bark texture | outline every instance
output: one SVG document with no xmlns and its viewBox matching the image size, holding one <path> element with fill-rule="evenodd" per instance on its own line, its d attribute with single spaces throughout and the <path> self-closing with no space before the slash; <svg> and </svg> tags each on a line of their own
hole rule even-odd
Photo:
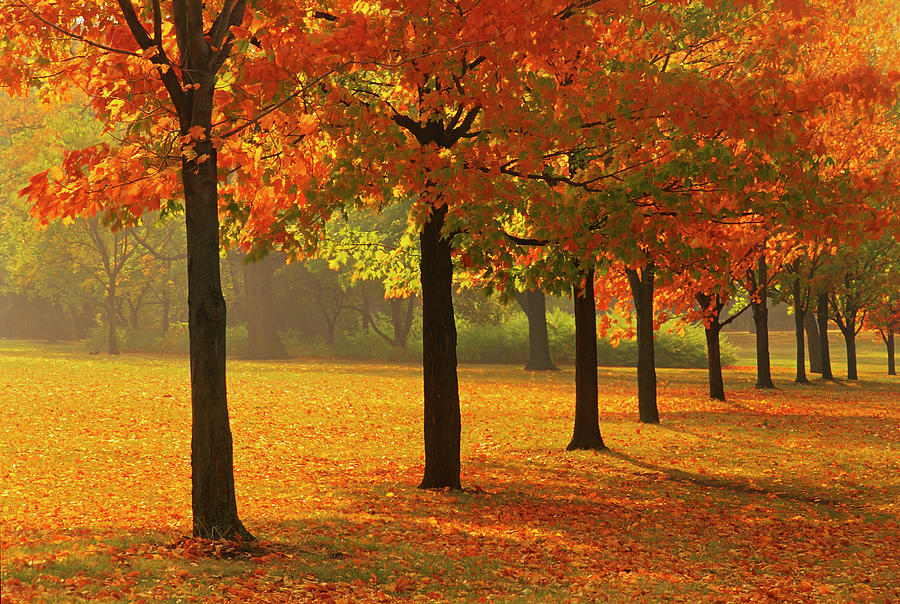
<svg viewBox="0 0 900 604">
<path fill-rule="evenodd" d="M 566 450 L 588 449 L 601 450 L 606 449 L 599 428 L 596 311 L 593 282 L 594 270 L 582 271 L 583 281 L 574 287 L 574 302 L 576 350 L 575 373 L 576 398 L 575 403 L 575 420 L 573 436 Z"/>
<path fill-rule="evenodd" d="M 655 267 L 653 262 L 648 262 L 640 271 L 633 269 L 626 269 L 636 311 L 636 331 L 638 356 L 637 369 L 639 420 L 643 423 L 659 424 L 659 415 L 657 403 L 657 381 L 655 367 L 653 310 Z"/>
<path fill-rule="evenodd" d="M 212 539 L 253 538 L 238 518 L 234 487 L 232 442 L 227 405 L 225 374 L 225 307 L 220 278 L 216 151 L 209 137 L 217 72 L 227 58 L 233 39 L 227 35 L 228 26 L 241 24 L 246 6 L 245 2 L 229 3 L 228 14 L 220 14 L 210 29 L 205 31 L 201 2 L 173 2 L 172 19 L 182 62 L 180 74 L 171 69 L 161 69 L 159 73 L 178 117 L 181 137 L 191 135 L 196 158 L 182 157 L 181 173 L 184 190 L 187 233 L 188 297 L 192 415 L 192 503 L 194 536 Z M 151 60 L 164 67 L 170 62 L 161 43 L 162 20 L 161 11 L 153 10 L 153 27 L 155 39 L 150 37 L 129 0 L 119 0 L 119 7 L 133 37 L 141 49 L 159 48 Z"/>
<path fill-rule="evenodd" d="M 447 210 L 444 206 L 433 210 L 420 235 L 421 253 L 420 269 L 421 273 L 423 325 L 424 423 L 425 465 L 424 476 L 419 488 L 443 488 L 460 489 L 460 450 L 461 426 L 457 371 L 457 336 L 451 295 L 452 281 L 451 243 L 441 234 Z"/>
<path fill-rule="evenodd" d="M 721 360 L 720 337 L 721 326 L 717 323 L 713 324 L 705 328 L 705 332 L 707 345 L 708 367 L 709 397 L 716 400 L 726 401 Z"/>
<path fill-rule="evenodd" d="M 209 160 L 197 166 L 185 159 L 182 171 L 185 193 L 185 212 L 187 231 L 188 271 L 188 300 L 192 411 L 192 444 L 191 448 L 193 531 L 194 536 L 212 539 L 252 538 L 238 518 L 233 473 L 233 445 L 228 416 L 225 376 L 225 343 L 226 309 L 221 287 L 219 260 L 219 240 L 215 149 L 208 145 L 203 151 L 210 154 Z"/>
</svg>

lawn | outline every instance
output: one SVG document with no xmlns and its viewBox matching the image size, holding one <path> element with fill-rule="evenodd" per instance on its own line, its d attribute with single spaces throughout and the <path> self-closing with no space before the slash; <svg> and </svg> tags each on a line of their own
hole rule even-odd
<svg viewBox="0 0 900 604">
<path fill-rule="evenodd" d="M 229 362 L 229 386 L 239 511 L 258 544 L 190 541 L 189 388 L 186 358 L 127 355 L 117 358 L 84 354 L 82 346 L 0 341 L 0 523 L 3 601 L 141 600 L 378 601 L 404 600 L 521 601 L 896 601 L 900 596 L 900 555 L 897 545 L 900 487 L 900 380 L 884 376 L 883 347 L 862 341 L 860 381 L 791 385 L 790 348 L 775 355 L 776 391 L 756 392 L 752 368 L 726 370 L 729 403 L 710 402 L 703 370 L 659 370 L 661 426 L 638 424 L 633 369 L 600 370 L 601 428 L 610 452 L 563 452 L 572 430 L 573 369 L 535 375 L 510 366 L 461 366 L 460 372 L 463 430 L 463 492 L 427 492 L 416 489 L 421 472 L 421 372 L 416 366 L 332 361 Z M 754 358 L 738 336 L 739 359 Z M 834 350 L 835 374 L 843 375 L 843 358 Z"/>
</svg>

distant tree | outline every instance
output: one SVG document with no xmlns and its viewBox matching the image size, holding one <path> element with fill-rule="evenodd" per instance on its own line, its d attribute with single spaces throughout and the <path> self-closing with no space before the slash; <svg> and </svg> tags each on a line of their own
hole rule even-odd
<svg viewBox="0 0 900 604">
<path fill-rule="evenodd" d="M 515 293 L 516 300 L 528 319 L 528 330 L 529 356 L 524 370 L 533 371 L 558 370 L 552 360 L 550 352 L 546 310 L 546 298 L 544 293 L 537 289 L 526 289 Z"/>
</svg>

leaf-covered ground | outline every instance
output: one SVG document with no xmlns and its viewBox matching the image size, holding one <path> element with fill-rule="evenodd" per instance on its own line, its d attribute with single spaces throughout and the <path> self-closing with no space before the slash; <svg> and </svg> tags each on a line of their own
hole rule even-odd
<svg viewBox="0 0 900 604">
<path fill-rule="evenodd" d="M 777 391 L 755 391 L 752 369 L 727 371 L 728 403 L 707 401 L 703 370 L 660 370 L 660 427 L 637 424 L 633 370 L 601 370 L 601 425 L 610 453 L 564 452 L 572 422 L 573 370 L 531 375 L 517 367 L 463 366 L 460 372 L 463 425 L 463 492 L 423 492 L 416 488 L 421 472 L 421 377 L 417 366 L 330 362 L 232 362 L 228 371 L 239 508 L 244 522 L 261 540 L 253 544 L 190 541 L 189 390 L 186 358 L 88 356 L 73 348 L 0 341 L 0 523 L 3 601 L 142 600 L 372 601 L 415 600 L 511 601 L 896 601 L 900 596 L 900 553 L 897 546 L 900 487 L 900 381 L 884 377 L 881 365 L 861 365 L 861 381 L 794 387 L 790 368 L 776 368 Z"/>
</svg>

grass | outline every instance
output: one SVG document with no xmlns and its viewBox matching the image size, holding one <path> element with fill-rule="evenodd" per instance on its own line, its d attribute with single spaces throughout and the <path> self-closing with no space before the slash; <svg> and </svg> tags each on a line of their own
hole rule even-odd
<svg viewBox="0 0 900 604">
<path fill-rule="evenodd" d="M 0 341 L 0 517 L 2 597 L 5 601 L 139 600 L 378 601 L 400 600 L 521 601 L 894 601 L 900 598 L 900 556 L 897 549 L 899 488 L 900 380 L 884 376 L 883 347 L 861 337 L 860 381 L 792 385 L 792 341 L 773 335 L 776 391 L 755 391 L 752 368 L 726 370 L 727 403 L 708 401 L 704 370 L 659 369 L 661 426 L 638 424 L 633 369 L 601 369 L 601 428 L 610 452 L 563 452 L 571 432 L 573 370 L 527 374 L 517 367 L 477 365 L 459 368 L 463 424 L 463 493 L 421 491 L 421 373 L 415 365 L 348 362 L 229 362 L 229 391 L 239 509 L 246 525 L 262 540 L 256 545 L 203 543 L 183 538 L 190 530 L 190 391 L 185 357 L 86 355 L 79 346 Z M 744 366 L 753 364 L 752 340 L 731 334 Z M 832 350 L 836 375 L 843 372 L 838 346 Z"/>
</svg>

